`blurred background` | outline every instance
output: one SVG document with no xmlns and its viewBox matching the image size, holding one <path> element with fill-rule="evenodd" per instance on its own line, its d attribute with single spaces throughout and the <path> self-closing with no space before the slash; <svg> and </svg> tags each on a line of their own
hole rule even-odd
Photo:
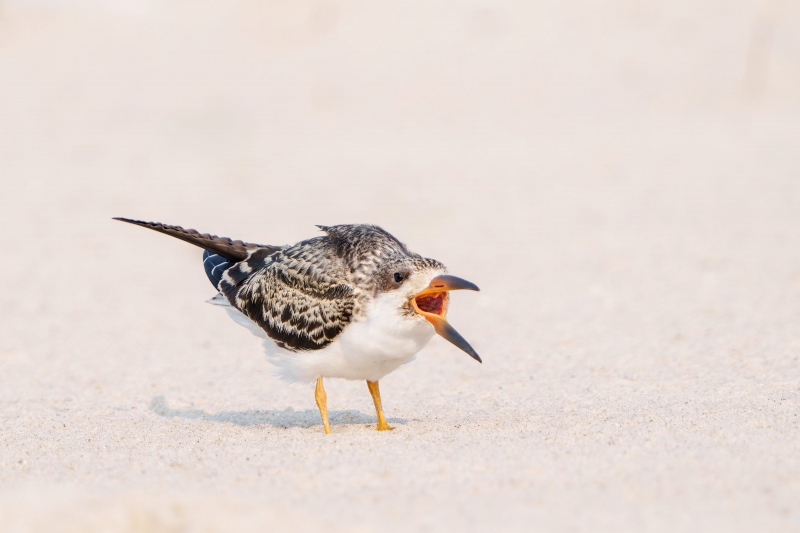
<svg viewBox="0 0 800 533">
<path fill-rule="evenodd" d="M 0 277 L 0 425 L 0 526 L 21 531 L 91 530 L 170 531 L 231 527 L 325 527 L 330 530 L 486 529 L 605 530 L 800 529 L 799 397 L 800 305 L 800 4 L 790 1 L 431 1 L 0 0 Z M 109 220 L 113 215 L 160 221 L 253 242 L 286 244 L 317 235 L 314 224 L 374 222 L 483 288 L 479 295 L 454 298 L 452 321 L 485 359 L 481 367 L 437 339 L 419 360 L 381 383 L 388 415 L 402 420 L 393 445 L 366 433 L 372 410 L 362 383 L 333 382 L 327 392 L 340 416 L 335 452 L 324 451 L 310 389 L 277 382 L 253 338 L 202 301 L 212 295 L 196 248 Z"/>
</svg>

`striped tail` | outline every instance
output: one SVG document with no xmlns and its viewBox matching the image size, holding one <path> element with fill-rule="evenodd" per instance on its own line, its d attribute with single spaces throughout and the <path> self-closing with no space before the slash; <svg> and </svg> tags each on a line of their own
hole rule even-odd
<svg viewBox="0 0 800 533">
<path fill-rule="evenodd" d="M 203 260 L 205 271 L 212 284 L 217 287 L 225 270 L 245 259 L 255 250 L 267 250 L 270 254 L 281 250 L 283 248 L 278 246 L 254 244 L 208 234 L 201 234 L 195 230 L 154 222 L 147 222 L 119 217 L 113 217 L 116 220 L 144 227 L 179 239 L 204 249 Z"/>
</svg>

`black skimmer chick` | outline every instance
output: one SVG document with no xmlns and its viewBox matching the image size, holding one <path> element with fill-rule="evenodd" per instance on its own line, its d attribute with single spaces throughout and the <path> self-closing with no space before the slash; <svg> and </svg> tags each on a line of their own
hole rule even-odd
<svg viewBox="0 0 800 533">
<path fill-rule="evenodd" d="M 378 384 L 379 380 L 413 358 L 437 333 L 479 362 L 481 358 L 463 337 L 445 320 L 451 290 L 479 290 L 475 284 L 448 274 L 442 263 L 411 252 L 394 236 L 374 225 L 317 226 L 326 234 L 288 246 L 259 245 L 201 233 L 177 226 L 119 218 L 115 219 L 151 229 L 204 248 L 203 261 L 207 276 L 219 293 L 208 302 L 223 307 L 234 320 L 262 339 L 265 350 L 271 361 L 279 367 L 281 376 L 290 381 L 316 382 L 315 396 L 326 434 L 330 432 L 323 378 L 340 378 L 366 381 L 375 405 L 379 431 L 392 429 L 384 418 Z"/>
</svg>

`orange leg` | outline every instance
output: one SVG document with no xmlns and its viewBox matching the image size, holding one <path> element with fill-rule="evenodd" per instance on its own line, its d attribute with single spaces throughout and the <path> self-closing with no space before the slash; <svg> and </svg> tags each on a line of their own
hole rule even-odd
<svg viewBox="0 0 800 533">
<path fill-rule="evenodd" d="M 316 381 L 315 396 L 316 403 L 319 409 L 323 424 L 325 433 L 330 435 L 331 431 L 328 417 L 327 404 L 327 396 L 323 386 L 323 380 L 321 377 Z"/>
<path fill-rule="evenodd" d="M 388 425 L 384 416 L 380 395 L 379 386 L 378 382 L 367 381 L 368 387 L 373 399 L 377 415 L 378 422 L 377 427 L 377 431 L 393 430 L 394 428 Z"/>
</svg>

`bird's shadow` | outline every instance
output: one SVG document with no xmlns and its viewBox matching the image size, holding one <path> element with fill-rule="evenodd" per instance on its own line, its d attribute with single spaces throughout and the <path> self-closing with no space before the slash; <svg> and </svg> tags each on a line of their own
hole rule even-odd
<svg viewBox="0 0 800 533">
<path fill-rule="evenodd" d="M 162 417 L 169 418 L 177 417 L 188 419 L 199 419 L 208 421 L 229 423 L 243 426 L 264 425 L 268 424 L 278 428 L 287 428 L 294 427 L 306 428 L 322 425 L 319 411 L 315 410 L 294 411 L 289 408 L 285 410 L 222 411 L 217 413 L 210 413 L 197 409 L 174 409 L 170 408 L 164 396 L 159 395 L 151 399 L 150 410 Z M 356 410 L 347 410 L 343 411 L 329 411 L 330 425 L 360 424 L 371 425 L 377 423 L 376 416 L 368 416 Z M 387 422 L 397 424 L 406 424 L 408 420 L 399 418 L 387 418 Z"/>
</svg>

